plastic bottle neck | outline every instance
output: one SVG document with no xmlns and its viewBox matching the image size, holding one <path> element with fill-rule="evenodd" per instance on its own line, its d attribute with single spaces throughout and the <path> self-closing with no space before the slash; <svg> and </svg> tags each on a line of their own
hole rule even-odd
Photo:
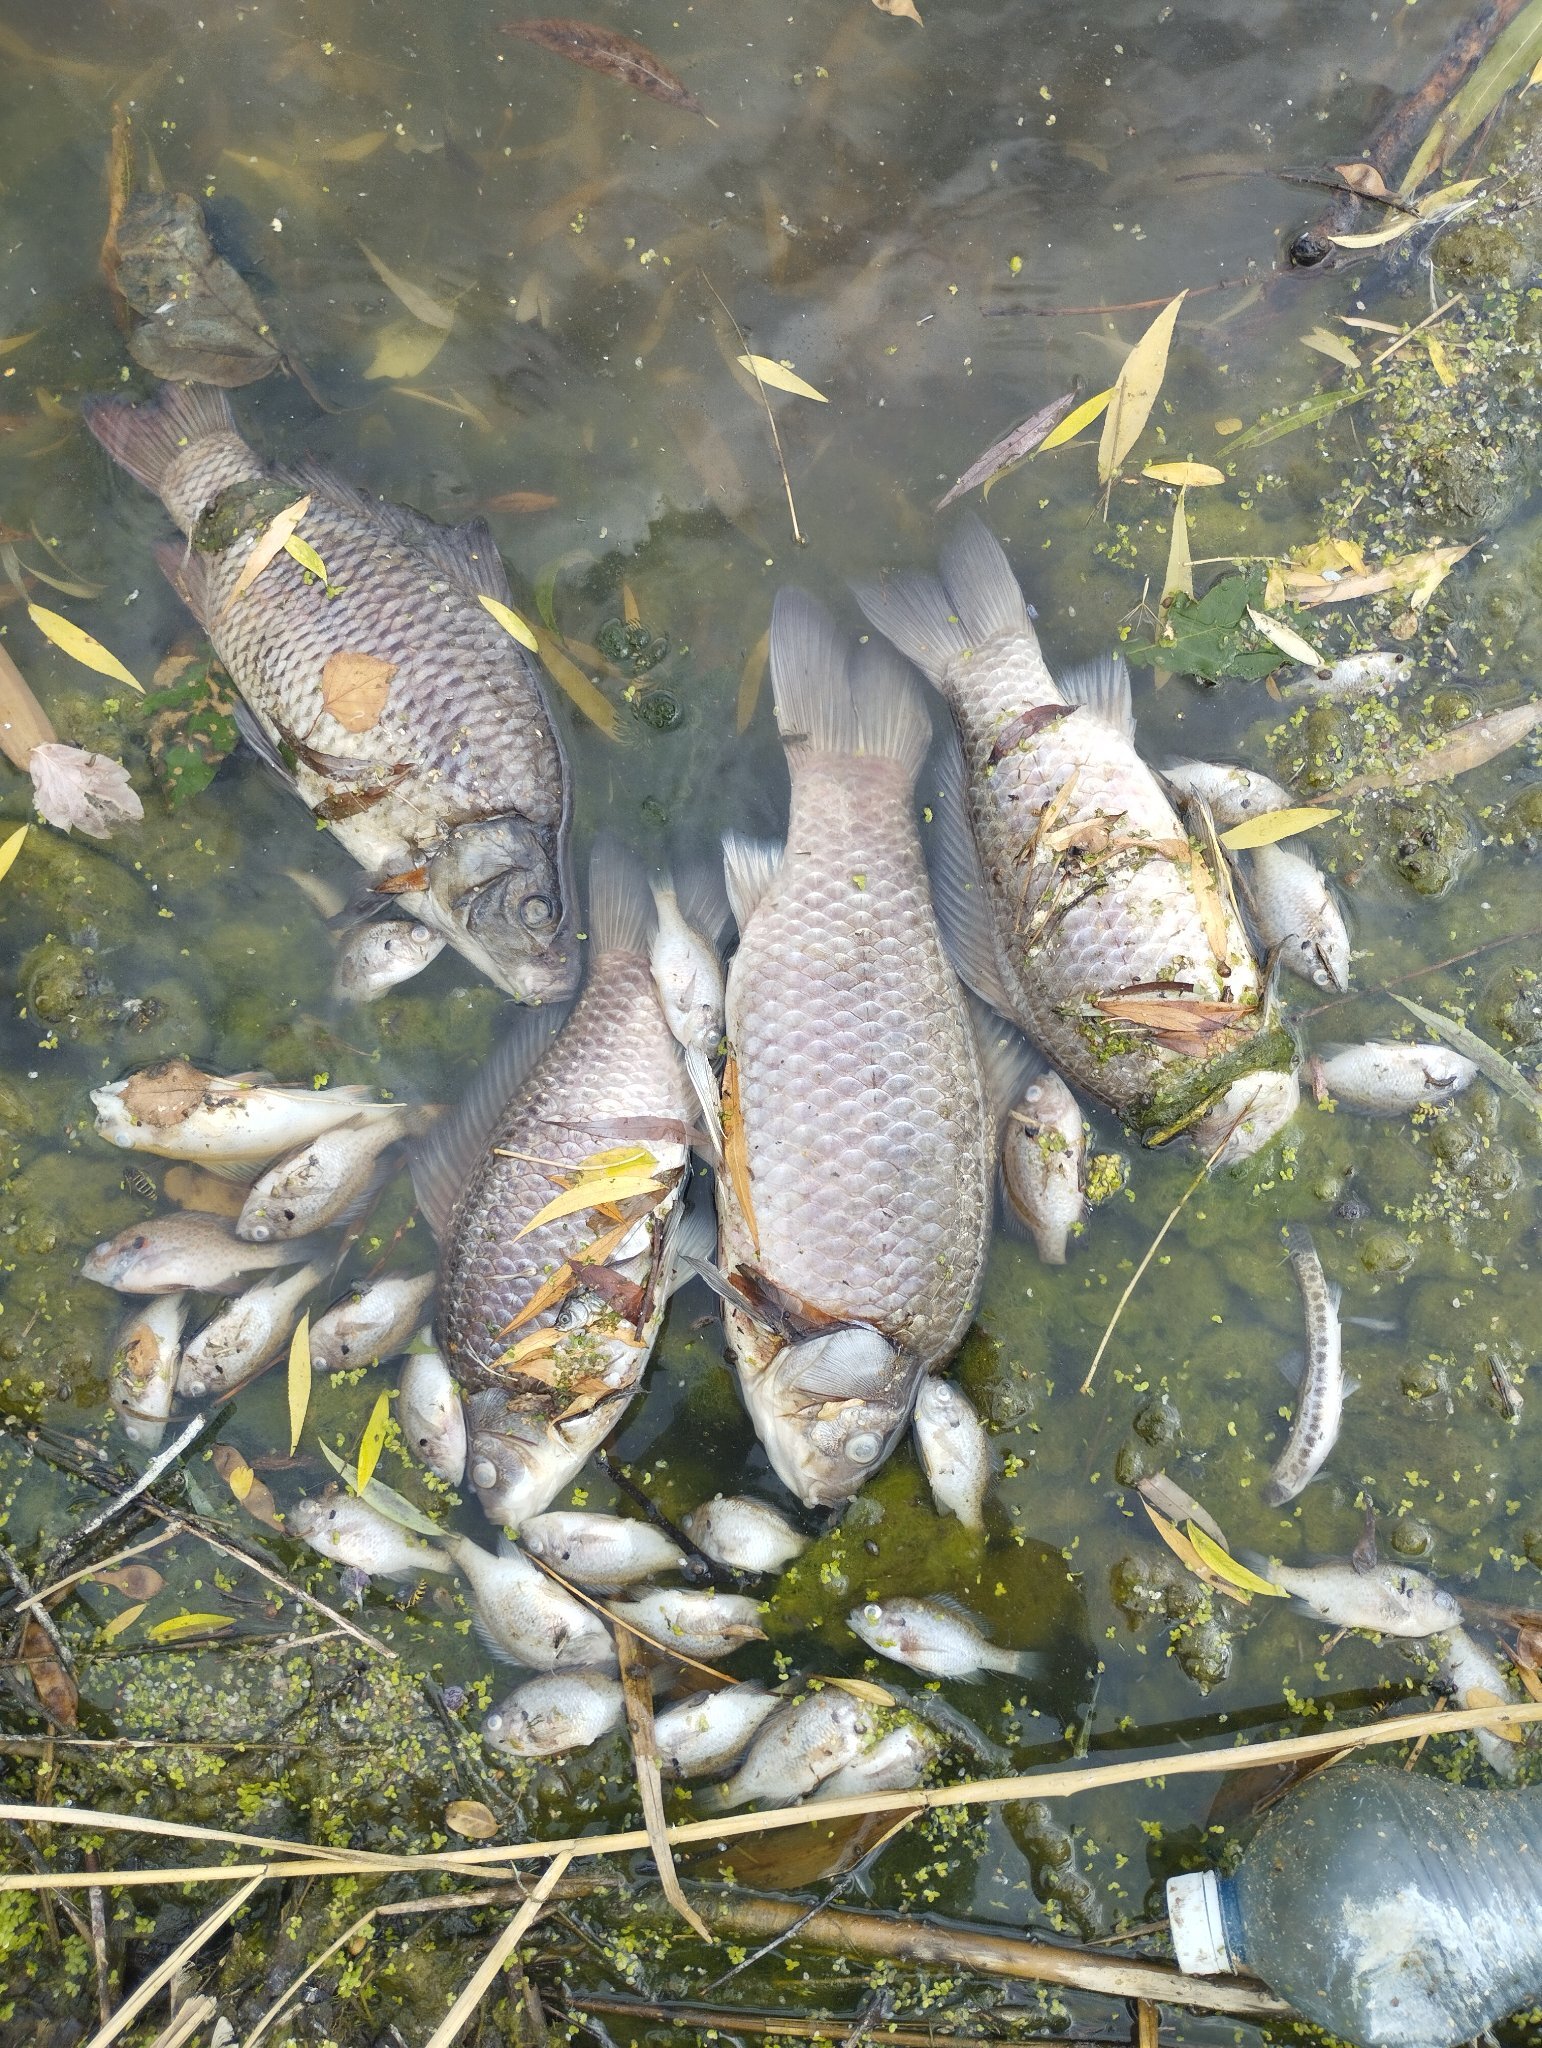
<svg viewBox="0 0 1542 2048">
<path fill-rule="evenodd" d="M 1167 1883 L 1167 1904 L 1176 1961 L 1184 1973 L 1204 1976 L 1231 1972 L 1245 1966 L 1246 1956 L 1241 1916 L 1234 1881 L 1213 1870 L 1176 1876 Z"/>
</svg>

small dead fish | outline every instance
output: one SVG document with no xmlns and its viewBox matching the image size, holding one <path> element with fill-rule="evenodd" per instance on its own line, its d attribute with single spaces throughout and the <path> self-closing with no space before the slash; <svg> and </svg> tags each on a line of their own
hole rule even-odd
<svg viewBox="0 0 1542 2048">
<path fill-rule="evenodd" d="M 675 1544 L 647 1522 L 614 1515 L 574 1511 L 556 1511 L 538 1514 L 521 1523 L 518 1534 L 521 1546 L 588 1590 L 609 1594 L 678 1566 L 683 1555 Z"/>
<path fill-rule="evenodd" d="M 466 1404 L 468 1435 L 467 1477 L 489 1519 L 502 1527 L 520 1528 L 541 1511 L 579 1471 L 592 1450 L 612 1431 L 632 1396 L 630 1387 L 601 1402 L 587 1414 L 549 1422 L 540 1413 L 522 1411 L 503 1388 L 490 1387 L 470 1396 Z"/>
<path fill-rule="evenodd" d="M 1306 1323 L 1307 1353 L 1289 1436 L 1260 1493 L 1269 1506 L 1280 1506 L 1295 1498 L 1313 1479 L 1337 1441 L 1347 1388 L 1342 1365 L 1342 1336 L 1338 1287 L 1327 1280 L 1309 1232 L 1303 1226 L 1290 1225 L 1285 1233 L 1291 1264 L 1301 1294 Z"/>
<path fill-rule="evenodd" d="M 109 1398 L 126 1434 L 133 1442 L 151 1451 L 160 1448 L 175 1393 L 182 1330 L 186 1319 L 189 1298 L 183 1292 L 156 1297 L 130 1314 L 115 1337 L 109 1372 Z"/>
<path fill-rule="evenodd" d="M 625 1711 L 621 1681 L 604 1672 L 582 1668 L 544 1674 L 521 1684 L 485 1716 L 481 1732 L 489 1747 L 504 1755 L 519 1757 L 548 1757 L 587 1747 L 622 1725 Z"/>
<path fill-rule="evenodd" d="M 438 956 L 447 943 L 446 936 L 421 923 L 387 918 L 354 927 L 340 943 L 332 985 L 334 998 L 344 1003 L 368 1003 L 401 983 L 417 975 Z"/>
<path fill-rule="evenodd" d="M 1303 670 L 1280 686 L 1282 695 L 1318 697 L 1343 700 L 1389 693 L 1402 678 L 1413 673 L 1413 663 L 1408 652 L 1393 650 L 1373 650 L 1348 656 L 1328 666 Z"/>
<path fill-rule="evenodd" d="M 1252 850 L 1245 880 L 1245 895 L 1261 944 L 1269 951 L 1278 950 L 1282 965 L 1319 988 L 1344 992 L 1348 987 L 1350 943 L 1343 916 L 1322 874 L 1311 859 L 1278 843 Z"/>
<path fill-rule="evenodd" d="M 98 1134 L 117 1146 L 184 1161 L 259 1164 L 309 1142 L 341 1122 L 391 1114 L 397 1106 L 374 1103 L 369 1087 L 354 1085 L 318 1089 L 278 1086 L 253 1073 L 220 1078 L 175 1058 L 152 1066 L 92 1092 Z"/>
<path fill-rule="evenodd" d="M 320 1262 L 308 1264 L 281 1278 L 270 1277 L 240 1294 L 199 1330 L 184 1348 L 177 1374 L 177 1392 L 188 1400 L 224 1399 L 254 1379 L 283 1354 L 307 1296 L 325 1277 L 328 1268 Z"/>
<path fill-rule="evenodd" d="M 312 1366 L 317 1371 L 334 1371 L 388 1361 L 404 1349 L 417 1329 L 435 1285 L 435 1274 L 389 1273 L 330 1307 L 313 1325 L 310 1334 Z"/>
<path fill-rule="evenodd" d="M 421 1463 L 453 1487 L 461 1485 L 467 1453 L 467 1427 L 460 1391 L 441 1353 L 430 1346 L 409 1353 L 400 1376 L 396 1420 L 410 1448 Z"/>
<path fill-rule="evenodd" d="M 819 1689 L 788 1703 L 768 1718 L 754 1738 L 740 1768 L 725 1784 L 697 1797 L 703 1811 L 720 1812 L 755 1801 L 774 1806 L 784 1806 L 811 1795 L 824 1780 L 859 1758 L 875 1730 L 877 1709 L 835 1688 Z"/>
<path fill-rule="evenodd" d="M 747 1496 L 718 1496 L 687 1513 L 680 1524 L 702 1554 L 729 1569 L 758 1574 L 778 1572 L 806 1549 L 810 1540 L 773 1507 Z"/>
<path fill-rule="evenodd" d="M 450 1555 L 470 1585 L 474 1627 L 480 1640 L 495 1656 L 539 1670 L 615 1665 L 615 1642 L 599 1616 L 556 1584 L 514 1546 L 495 1555 L 460 1536 L 451 1542 Z"/>
<path fill-rule="evenodd" d="M 1033 1238 L 1041 1259 L 1048 1264 L 1065 1264 L 1067 1238 L 1085 1214 L 1086 1130 L 1080 1107 L 1060 1076 L 1047 1070 L 1031 1080 L 1008 1115 L 1001 1147 L 1002 1182 L 1010 1207 Z"/>
<path fill-rule="evenodd" d="M 392 1170 L 385 1154 L 400 1141 L 423 1134 L 438 1110 L 408 1105 L 390 1105 L 330 1129 L 299 1152 L 271 1167 L 254 1182 L 235 1225 L 237 1235 L 255 1243 L 287 1238 L 351 1222 Z"/>
<path fill-rule="evenodd" d="M 820 1798 L 854 1797 L 884 1791 L 909 1789 L 920 1784 L 939 1747 L 937 1739 L 917 1724 L 906 1721 L 879 1736 L 857 1759 L 830 1776 L 818 1787 Z"/>
<path fill-rule="evenodd" d="M 992 1468 L 991 1445 L 976 1410 L 956 1383 L 932 1375 L 923 1381 L 917 1395 L 913 1424 L 918 1452 L 939 1512 L 952 1512 L 967 1530 L 983 1530 L 983 1503 Z"/>
<path fill-rule="evenodd" d="M 990 1643 L 969 1615 L 945 1600 L 924 1598 L 871 1602 L 850 1612 L 847 1624 L 869 1647 L 892 1660 L 936 1677 L 973 1677 L 985 1669 L 1022 1677 L 1034 1672 L 1040 1661 L 1035 1653 L 1013 1651 Z"/>
<path fill-rule="evenodd" d="M 324 1556 L 364 1573 L 406 1579 L 427 1571 L 445 1575 L 453 1569 L 449 1557 L 442 1550 L 421 1541 L 359 1498 L 346 1496 L 301 1499 L 285 1517 L 286 1528 Z"/>
<path fill-rule="evenodd" d="M 662 1769 L 671 1776 L 682 1778 L 715 1776 L 732 1768 L 766 1720 L 786 1704 L 780 1699 L 748 1681 L 695 1695 L 655 1716 L 654 1733 Z"/>
<path fill-rule="evenodd" d="M 1460 1708 L 1473 1708 L 1498 1704 L 1518 1698 L 1495 1657 L 1464 1629 L 1456 1628 L 1447 1636 L 1440 1662 L 1441 1676 Z M 1482 1728 L 1473 1731 L 1481 1755 L 1499 1775 L 1512 1780 L 1518 1773 L 1520 1760 L 1518 1735 Z"/>
<path fill-rule="evenodd" d="M 1199 798 L 1208 806 L 1215 826 L 1222 830 L 1272 811 L 1290 808 L 1295 801 L 1289 792 L 1265 774 L 1244 767 L 1175 758 L 1164 765 L 1160 773 L 1169 786 L 1183 795 Z"/>
<path fill-rule="evenodd" d="M 746 1596 L 707 1590 L 656 1589 L 634 1600 L 613 1603 L 613 1612 L 620 1620 L 632 1623 L 668 1648 L 675 1648 L 692 1657 L 708 1660 L 726 1655 L 745 1642 L 765 1639 L 765 1632 L 760 1623 L 758 1602 Z"/>
<path fill-rule="evenodd" d="M 1308 1072 L 1319 1102 L 1328 1097 L 1347 1107 L 1375 1117 L 1411 1113 L 1422 1104 L 1441 1104 L 1468 1087 L 1478 1070 L 1472 1061 L 1442 1044 L 1372 1041 L 1361 1045 L 1331 1045 L 1309 1061 Z"/>
<path fill-rule="evenodd" d="M 307 1262 L 326 1246 L 324 1239 L 304 1238 L 259 1246 L 237 1238 L 226 1219 L 199 1212 L 176 1212 L 130 1227 L 95 1247 L 81 1267 L 83 1277 L 128 1294 L 157 1294 L 181 1291 L 228 1292 L 241 1286 L 246 1273 Z"/>
<path fill-rule="evenodd" d="M 1276 1561 L 1246 1556 L 1243 1561 L 1295 1597 L 1298 1608 L 1337 1628 L 1362 1629 L 1389 1636 L 1421 1638 L 1458 1628 L 1462 1619 L 1459 1601 L 1429 1578 L 1408 1566 L 1386 1562 L 1362 1572 L 1346 1559 L 1308 1567 L 1290 1567 Z"/>
<path fill-rule="evenodd" d="M 717 950 L 684 916 L 671 879 L 651 881 L 658 923 L 650 945 L 650 967 L 661 1008 L 672 1034 L 684 1052 L 687 1073 L 702 1111 L 706 1131 L 716 1151 L 721 1143 L 721 1100 L 712 1062 L 724 1037 L 724 976 Z"/>
</svg>

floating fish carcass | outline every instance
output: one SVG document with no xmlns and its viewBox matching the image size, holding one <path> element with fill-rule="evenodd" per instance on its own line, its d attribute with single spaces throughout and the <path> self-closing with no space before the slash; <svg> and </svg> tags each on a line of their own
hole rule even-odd
<svg viewBox="0 0 1542 2048">
<path fill-rule="evenodd" d="M 306 1145 L 340 1125 L 388 1121 L 400 1115 L 400 1106 L 376 1102 L 367 1087 L 353 1084 L 323 1089 L 278 1085 L 261 1073 L 216 1076 L 178 1058 L 156 1063 L 91 1092 L 98 1134 L 118 1147 L 219 1168 L 254 1167 Z"/>
<path fill-rule="evenodd" d="M 908 1422 L 919 1378 L 956 1348 L 974 1308 L 990 1232 L 995 1125 L 965 999 L 940 937 L 913 813 L 913 784 L 932 737 L 925 707 L 897 660 L 876 644 L 852 653 L 825 613 L 800 591 L 782 591 L 773 610 L 769 659 L 778 720 L 792 778 L 791 812 L 785 848 L 727 843 L 727 884 L 741 936 L 726 984 L 725 1163 L 716 1183 L 728 1333 L 747 1407 L 776 1473 L 808 1506 L 848 1500 L 886 1455 Z"/>
<path fill-rule="evenodd" d="M 942 580 L 902 576 L 857 591 L 869 620 L 921 668 L 950 704 L 963 751 L 946 750 L 935 833 L 972 865 L 972 883 L 939 898 L 961 973 L 979 995 L 1026 1031 L 1068 1083 L 1110 1104 L 1152 1143 L 1187 1129 L 1203 1145 L 1236 1124 L 1225 1158 L 1247 1157 L 1283 1126 L 1299 1105 L 1293 1045 L 1272 1019 L 1264 977 L 1212 849 L 1187 834 L 1158 778 L 1136 752 L 1127 672 L 1120 661 L 1103 661 L 1055 682 L 1044 662 L 1022 593 L 997 542 L 977 520 L 963 521 L 942 553 Z"/>
<path fill-rule="evenodd" d="M 405 508 L 371 500 L 320 467 L 275 470 L 241 439 L 222 391 L 170 383 L 144 404 L 104 397 L 84 408 L 88 427 L 114 459 L 160 498 L 188 540 L 158 549 L 163 569 L 209 637 L 244 700 L 243 732 L 388 897 L 394 910 L 437 931 L 500 986 L 530 1003 L 560 999 L 576 986 L 579 962 L 568 842 L 572 803 L 569 771 L 537 665 L 480 601 L 512 602 L 492 533 L 482 522 L 446 529 Z M 292 532 L 321 558 L 324 580 L 271 540 L 276 517 L 304 504 Z"/>
</svg>

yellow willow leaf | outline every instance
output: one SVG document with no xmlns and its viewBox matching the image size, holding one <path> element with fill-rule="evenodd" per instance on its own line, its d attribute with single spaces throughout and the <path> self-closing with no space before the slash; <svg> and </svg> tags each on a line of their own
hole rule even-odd
<svg viewBox="0 0 1542 2048">
<path fill-rule="evenodd" d="M 1143 468 L 1142 475 L 1153 480 L 1182 488 L 1216 486 L 1225 482 L 1224 473 L 1213 466 L 1192 461 L 1147 464 Z"/>
<path fill-rule="evenodd" d="M 1258 633 L 1291 659 L 1313 668 L 1325 666 L 1324 657 L 1305 638 L 1284 622 L 1250 606 L 1246 615 Z"/>
<path fill-rule="evenodd" d="M 1190 1520 L 1184 1532 L 1202 1560 L 1213 1572 L 1245 1592 L 1255 1592 L 1267 1597 L 1290 1598 L 1285 1589 L 1263 1578 L 1238 1561 L 1195 1522 Z"/>
<path fill-rule="evenodd" d="M 454 324 L 454 312 L 393 270 L 361 241 L 358 246 L 380 279 L 413 317 L 424 325 L 447 333 Z"/>
<path fill-rule="evenodd" d="M 628 583 L 622 582 L 621 591 L 623 624 L 629 627 L 640 625 L 641 615 L 634 593 Z"/>
<path fill-rule="evenodd" d="M 233 1626 L 232 1617 L 214 1613 L 184 1613 L 161 1620 L 146 1630 L 147 1639 L 159 1642 L 168 1642 L 187 1635 L 200 1634 Z"/>
<path fill-rule="evenodd" d="M 1180 488 L 1174 510 L 1169 553 L 1160 600 L 1165 605 L 1172 595 L 1180 593 L 1192 600 L 1194 595 L 1191 549 L 1186 511 L 1186 488 Z"/>
<path fill-rule="evenodd" d="M 1235 1587 L 1207 1564 L 1190 1538 L 1170 1522 L 1147 1502 L 1143 1501 L 1147 1514 L 1161 1539 L 1196 1578 L 1223 1591 L 1243 1604 L 1249 1604 L 1251 1596 L 1244 1590 Z M 1190 1523 L 1191 1530 L 1198 1525 Z"/>
<path fill-rule="evenodd" d="M 1435 333 L 1428 333 L 1422 337 L 1432 365 L 1441 384 L 1448 388 L 1457 382 L 1457 373 L 1449 353 L 1441 339 Z"/>
<path fill-rule="evenodd" d="M 284 541 L 284 551 L 304 569 L 326 587 L 330 588 L 329 578 L 323 560 L 312 544 L 292 534 Z"/>
<path fill-rule="evenodd" d="M 394 393 L 449 412 L 472 423 L 481 431 L 491 436 L 495 433 L 494 426 L 484 411 L 458 392 L 446 397 L 405 384 L 393 383 L 391 388 Z"/>
<path fill-rule="evenodd" d="M 1180 293 L 1162 310 L 1129 352 L 1115 384 L 1104 419 L 1098 454 L 1098 476 L 1102 483 L 1110 484 L 1144 429 L 1164 379 L 1173 332 L 1186 292 Z"/>
<path fill-rule="evenodd" d="M 101 1631 L 101 1636 L 104 1641 L 111 1641 L 130 1627 L 146 1610 L 148 1602 L 140 1602 L 125 1609 L 105 1624 Z"/>
<path fill-rule="evenodd" d="M 367 380 L 389 380 L 394 384 L 401 379 L 415 377 L 428 368 L 442 348 L 447 337 L 444 331 L 426 327 L 415 321 L 397 321 L 383 328 L 376 336 L 374 353 L 363 374 Z"/>
<path fill-rule="evenodd" d="M 519 643 L 534 653 L 540 654 L 540 642 L 532 628 L 516 610 L 496 599 L 483 593 L 478 596 L 481 604 L 499 625 Z"/>
<path fill-rule="evenodd" d="M 358 1489 L 362 1492 L 372 1478 L 385 1442 L 391 1395 L 390 1390 L 382 1390 L 376 1399 L 361 1437 L 356 1469 Z"/>
<path fill-rule="evenodd" d="M 6 337 L 0 337 L 0 357 L 19 349 L 35 338 L 41 329 Z"/>
<path fill-rule="evenodd" d="M 1323 807 L 1291 807 L 1263 813 L 1248 819 L 1220 834 L 1220 844 L 1231 851 L 1246 850 L 1272 844 L 1338 818 L 1342 814 L 1340 810 Z"/>
<path fill-rule="evenodd" d="M 736 730 L 741 734 L 748 729 L 756 710 L 768 662 L 769 646 L 769 629 L 757 639 L 746 658 L 740 679 L 735 716 Z"/>
<path fill-rule="evenodd" d="M 142 686 L 122 662 L 84 629 L 62 615 L 39 605 L 29 603 L 27 609 L 34 624 L 46 637 L 74 659 L 89 668 L 127 685 L 142 695 Z"/>
<path fill-rule="evenodd" d="M 7 874 L 18 856 L 30 830 L 30 825 L 24 824 L 9 835 L 0 846 L 0 880 Z"/>
<path fill-rule="evenodd" d="M 819 1681 L 821 1685 L 839 1690 L 865 1703 L 883 1708 L 893 1708 L 898 1702 L 893 1694 L 873 1681 L 820 1674 Z"/>
<path fill-rule="evenodd" d="M 578 1163 L 574 1170 L 584 1176 L 607 1173 L 613 1170 L 628 1169 L 654 1172 L 659 1163 L 653 1152 L 644 1145 L 614 1147 L 588 1155 Z"/>
<path fill-rule="evenodd" d="M 308 1309 L 294 1331 L 289 1350 L 287 1382 L 288 1406 L 291 1431 L 290 1456 L 296 1453 L 303 1428 L 313 1380 L 310 1340 L 310 1318 Z"/>
<path fill-rule="evenodd" d="M 1350 343 L 1343 337 L 1318 325 L 1301 337 L 1302 345 L 1357 372 L 1361 367 L 1359 356 Z"/>
<path fill-rule="evenodd" d="M 552 678 L 576 706 L 609 739 L 618 740 L 620 736 L 619 722 L 615 709 L 595 684 L 577 665 L 553 637 L 543 631 L 538 633 L 540 659 Z"/>
<path fill-rule="evenodd" d="M 310 508 L 311 496 L 307 494 L 278 512 L 256 541 L 214 623 L 219 622 L 279 554 Z"/>
<path fill-rule="evenodd" d="M 545 1223 L 588 1210 L 602 1204 L 627 1200 L 637 1196 L 662 1193 L 662 1187 L 648 1172 L 631 1171 L 587 1177 L 573 1187 L 562 1191 L 540 1209 L 515 1236 L 522 1237 Z"/>
<path fill-rule="evenodd" d="M 774 360 L 753 354 L 741 354 L 736 359 L 740 366 L 756 376 L 762 384 L 821 403 L 828 403 L 826 397 L 792 371 Z"/>
<path fill-rule="evenodd" d="M 1072 440 L 1104 412 L 1113 396 L 1114 387 L 1109 387 L 1084 401 L 1070 413 L 1045 437 L 1035 452 L 1042 453 L 1064 445 Z"/>
</svg>

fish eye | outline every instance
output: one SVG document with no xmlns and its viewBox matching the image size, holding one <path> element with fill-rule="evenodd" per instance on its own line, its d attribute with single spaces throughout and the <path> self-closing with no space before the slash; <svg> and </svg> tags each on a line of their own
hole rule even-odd
<svg viewBox="0 0 1542 2048">
<path fill-rule="evenodd" d="M 421 945 L 428 942 L 434 935 L 429 927 L 419 923 L 412 926 L 409 935 L 411 942 Z"/>
<path fill-rule="evenodd" d="M 845 1447 L 846 1456 L 854 1463 L 865 1465 L 873 1462 L 878 1458 L 881 1448 L 881 1442 L 878 1436 L 870 1431 L 862 1431 L 850 1438 Z"/>
<path fill-rule="evenodd" d="M 505 1726 L 504 1717 L 499 1713 L 495 1712 L 488 1715 L 484 1723 L 484 1732 L 489 1736 L 495 1736 L 501 1732 Z"/>
<path fill-rule="evenodd" d="M 480 1489 L 492 1488 L 497 1482 L 498 1474 L 496 1465 L 489 1459 L 479 1459 L 471 1468 L 470 1477 L 474 1487 Z"/>
<path fill-rule="evenodd" d="M 867 1603 L 862 1610 L 864 1620 L 871 1624 L 876 1624 L 882 1620 L 883 1611 L 879 1603 Z"/>
<path fill-rule="evenodd" d="M 523 898 L 519 906 L 519 919 L 527 930 L 539 931 L 547 928 L 556 921 L 555 907 L 548 897 L 539 893 L 533 893 Z"/>
</svg>

